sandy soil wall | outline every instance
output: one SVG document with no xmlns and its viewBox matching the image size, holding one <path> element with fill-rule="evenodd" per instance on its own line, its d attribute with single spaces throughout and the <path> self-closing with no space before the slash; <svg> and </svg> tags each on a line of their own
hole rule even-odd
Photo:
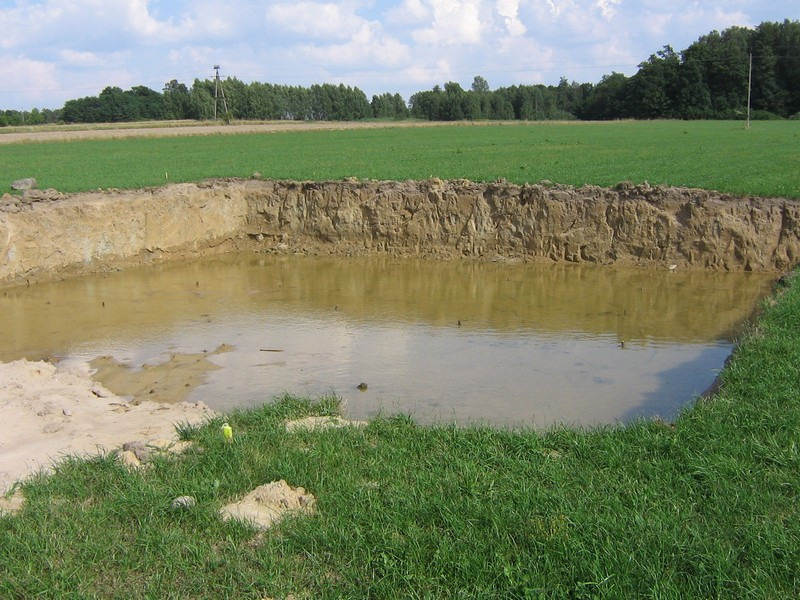
<svg viewBox="0 0 800 600">
<path fill-rule="evenodd" d="M 418 182 L 330 182 L 218 181 L 125 192 L 111 190 L 70 196 L 51 191 L 29 191 L 24 197 L 5 195 L 0 202 L 0 285 L 46 279 L 152 261 L 243 248 L 277 252 L 325 253 L 347 255 L 377 252 L 450 258 L 547 260 L 663 267 L 782 271 L 795 265 L 800 255 L 800 201 L 775 198 L 740 198 L 702 190 L 621 184 L 612 190 L 590 186 L 575 188 L 546 184 L 516 186 L 505 183 L 482 184 L 434 179 Z"/>
</svg>

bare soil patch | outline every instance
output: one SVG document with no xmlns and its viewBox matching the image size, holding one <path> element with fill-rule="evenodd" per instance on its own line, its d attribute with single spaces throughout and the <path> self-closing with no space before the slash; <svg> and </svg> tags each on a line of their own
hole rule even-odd
<svg viewBox="0 0 800 600">
<path fill-rule="evenodd" d="M 277 121 L 273 122 L 235 123 L 228 125 L 214 123 L 196 124 L 192 122 L 168 122 L 138 126 L 134 125 L 118 126 L 111 124 L 64 126 L 45 126 L 31 127 L 24 130 L 17 128 L 8 132 L 0 132 L 0 144 L 8 144 L 28 142 L 36 142 L 145 137 L 167 137 L 232 134 L 261 133 L 273 133 L 297 131 L 363 129 L 406 127 L 429 127 L 445 125 L 443 123 L 420 121 L 323 122 L 289 121 Z"/>
</svg>

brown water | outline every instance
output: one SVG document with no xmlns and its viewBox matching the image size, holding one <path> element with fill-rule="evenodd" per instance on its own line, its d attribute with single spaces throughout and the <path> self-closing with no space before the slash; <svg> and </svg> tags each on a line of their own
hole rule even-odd
<svg viewBox="0 0 800 600">
<path fill-rule="evenodd" d="M 259 404 L 285 392 L 317 396 L 333 392 L 346 400 L 345 414 L 352 418 L 364 418 L 379 413 L 411 412 L 418 422 L 480 422 L 545 426 L 555 422 L 582 424 L 611 423 L 654 414 L 668 419 L 711 384 L 731 350 L 738 330 L 770 287 L 771 276 L 740 273 L 646 271 L 562 265 L 488 264 L 381 258 L 336 259 L 238 254 L 0 291 L 0 361 L 46 358 L 83 362 L 106 354 L 134 367 L 166 360 L 170 353 L 201 353 L 229 343 L 233 349 L 209 357 L 218 367 L 188 396 L 222 410 Z M 362 381 L 369 385 L 364 393 L 355 388 Z"/>
</svg>

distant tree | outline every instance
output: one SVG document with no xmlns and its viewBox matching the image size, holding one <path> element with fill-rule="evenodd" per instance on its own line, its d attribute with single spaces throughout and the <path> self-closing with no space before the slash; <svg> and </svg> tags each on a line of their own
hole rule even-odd
<svg viewBox="0 0 800 600">
<path fill-rule="evenodd" d="M 209 120 L 213 118 L 214 114 L 214 86 L 213 82 L 206 80 L 195 79 L 190 92 L 189 113 L 191 118 L 197 120 Z"/>
<path fill-rule="evenodd" d="M 4 127 L 7 126 L 15 126 L 23 124 L 24 120 L 24 116 L 22 112 L 17 110 L 6 110 L 0 112 L 0 126 Z"/>
<path fill-rule="evenodd" d="M 313 118 L 311 102 L 311 94 L 309 89 L 297 86 L 289 86 L 286 93 L 287 97 L 285 118 L 296 120 L 309 120 Z"/>
<path fill-rule="evenodd" d="M 497 120 L 511 120 L 515 119 L 515 114 L 511 96 L 506 88 L 501 88 L 492 93 L 490 99 L 490 107 L 489 118 Z"/>
<path fill-rule="evenodd" d="M 786 92 L 784 117 L 800 117 L 800 21 L 791 21 L 787 19 L 779 26 L 775 36 L 774 48 L 777 55 L 777 62 L 775 70 L 777 85 Z M 756 29 L 756 35 L 760 34 L 763 24 Z"/>
<path fill-rule="evenodd" d="M 585 92 L 591 87 L 584 84 L 580 84 L 574 81 L 570 83 L 565 77 L 561 77 L 558 85 L 556 89 L 556 107 L 558 111 L 567 115 L 574 119 L 583 100 Z"/>
<path fill-rule="evenodd" d="M 250 108 L 248 100 L 248 84 L 235 77 L 228 77 L 219 81 L 219 87 L 216 91 L 217 95 L 217 118 L 225 120 L 238 119 L 257 118 L 249 113 Z M 224 114 L 226 106 L 229 114 Z M 213 81 L 212 85 L 217 85 Z"/>
<path fill-rule="evenodd" d="M 471 91 L 477 93 L 486 93 L 490 91 L 489 85 L 486 79 L 479 75 L 474 77 L 473 82 L 471 86 Z"/>
<path fill-rule="evenodd" d="M 631 117 L 642 119 L 669 118 L 677 116 L 674 107 L 680 83 L 679 71 L 680 65 L 679 57 L 674 51 L 671 46 L 667 45 L 639 66 L 639 70 L 631 79 L 628 85 L 628 110 Z"/>
<path fill-rule="evenodd" d="M 384 93 L 380 95 L 373 95 L 370 105 L 373 118 L 383 118 L 402 119 L 407 118 L 409 114 L 409 110 L 402 98 L 399 94 Z"/>
<path fill-rule="evenodd" d="M 67 123 L 74 123 L 84 121 L 81 119 L 82 109 L 79 100 L 75 99 L 67 100 L 62 108 L 62 119 Z"/>
<path fill-rule="evenodd" d="M 164 119 L 164 99 L 161 94 L 145 86 L 137 86 L 132 88 L 129 92 L 124 93 L 132 97 L 131 103 L 134 117 L 134 120 L 159 120 Z"/>
<path fill-rule="evenodd" d="M 516 117 L 521 120 L 546 120 L 552 118 L 555 111 L 555 94 L 553 90 L 548 90 L 545 86 L 539 85 L 533 86 L 521 86 L 511 87 L 514 92 L 514 106 Z"/>
<path fill-rule="evenodd" d="M 792 22 L 787 20 L 782 23 L 762 23 L 752 32 L 750 47 L 753 57 L 752 103 L 754 108 L 767 111 L 787 117 L 796 114 L 800 109 L 800 22 Z"/>
<path fill-rule="evenodd" d="M 98 113 L 94 122 L 121 122 L 134 120 L 134 116 L 132 108 L 122 89 L 115 86 L 108 86 L 102 90 L 98 98 L 99 102 Z"/>
<path fill-rule="evenodd" d="M 728 118 L 742 113 L 746 108 L 748 84 L 749 46 L 749 30 L 739 27 L 734 27 L 720 33 L 713 31 L 692 44 L 683 52 L 684 62 L 694 61 L 702 67 L 702 78 L 708 91 L 711 102 L 711 117 Z"/>
<path fill-rule="evenodd" d="M 189 91 L 186 85 L 174 79 L 164 85 L 163 92 L 163 119 L 190 119 L 190 106 L 191 100 Z"/>
<path fill-rule="evenodd" d="M 627 116 L 626 103 L 626 91 L 629 79 L 623 74 L 612 71 L 612 75 L 605 75 L 598 84 L 591 89 L 585 97 L 578 112 L 579 118 L 586 120 L 606 120 L 623 118 Z"/>
<path fill-rule="evenodd" d="M 468 101 L 464 108 L 465 116 L 470 119 L 486 119 L 491 117 L 491 93 L 488 82 L 481 76 L 475 76 L 472 83 L 468 97 Z"/>
<path fill-rule="evenodd" d="M 403 119 L 408 118 L 410 113 L 409 108 L 407 104 L 403 98 L 399 93 L 395 93 L 393 97 L 394 107 L 396 118 Z"/>
<path fill-rule="evenodd" d="M 439 120 L 452 121 L 465 119 L 464 106 L 464 96 L 465 92 L 459 84 L 451 81 L 445 84 L 444 89 L 444 97 L 440 107 Z"/>
<path fill-rule="evenodd" d="M 409 103 L 412 116 L 430 120 L 440 120 L 442 112 L 441 107 L 444 101 L 444 95 L 439 85 L 437 85 L 430 91 L 417 92 L 410 97 Z"/>
<path fill-rule="evenodd" d="M 34 125 L 43 124 L 46 122 L 44 114 L 37 108 L 33 108 L 27 116 L 26 121 L 25 119 L 26 124 Z"/>
<path fill-rule="evenodd" d="M 674 104 L 676 116 L 687 119 L 705 119 L 713 116 L 711 97 L 707 86 L 703 78 L 703 67 L 696 61 L 684 61 L 681 66 L 679 74 L 679 84 Z"/>
</svg>

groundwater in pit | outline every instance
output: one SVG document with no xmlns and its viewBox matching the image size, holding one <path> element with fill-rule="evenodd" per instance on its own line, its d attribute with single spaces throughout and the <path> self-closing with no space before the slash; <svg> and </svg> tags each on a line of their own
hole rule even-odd
<svg viewBox="0 0 800 600">
<path fill-rule="evenodd" d="M 106 355 L 139 371 L 144 364 L 166 363 L 171 354 L 205 356 L 216 368 L 203 371 L 200 385 L 190 387 L 188 397 L 221 410 L 257 405 L 287 392 L 314 397 L 333 393 L 346 400 L 345 414 L 352 418 L 368 418 L 379 413 L 411 413 L 416 421 L 541 426 L 560 423 L 590 425 L 657 416 L 669 419 L 713 382 L 745 321 L 770 288 L 773 276 L 766 274 L 605 268 L 564 264 L 521 264 L 415 260 L 378 257 L 353 259 L 245 254 L 208 258 L 6 290 L 0 296 L 0 360 L 52 358 L 68 361 L 89 361 Z M 170 364 L 172 387 L 160 380 L 158 393 L 169 399 L 186 379 Z M 361 381 L 369 384 L 363 393 L 356 388 Z"/>
</svg>

